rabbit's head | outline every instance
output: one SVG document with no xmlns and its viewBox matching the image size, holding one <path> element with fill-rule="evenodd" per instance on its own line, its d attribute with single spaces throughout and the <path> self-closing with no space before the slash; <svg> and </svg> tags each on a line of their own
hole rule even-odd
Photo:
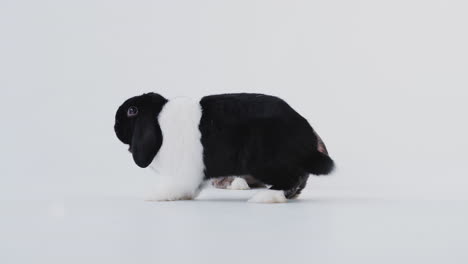
<svg viewBox="0 0 468 264">
<path fill-rule="evenodd" d="M 129 145 L 129 150 L 132 154 L 135 163 L 140 167 L 145 168 L 151 163 L 162 145 L 162 133 L 158 123 L 158 117 L 159 113 L 168 100 L 156 93 L 148 93 L 139 96 L 133 97 L 125 101 L 118 109 L 116 113 L 115 120 L 114 130 L 119 140 Z"/>
</svg>

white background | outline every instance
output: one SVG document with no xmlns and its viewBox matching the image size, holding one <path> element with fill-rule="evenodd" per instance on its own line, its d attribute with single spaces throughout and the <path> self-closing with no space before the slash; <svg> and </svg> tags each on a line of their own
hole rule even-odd
<svg viewBox="0 0 468 264">
<path fill-rule="evenodd" d="M 376 257 L 385 255 L 425 257 L 436 262 L 435 254 L 448 239 L 460 248 L 468 229 L 453 225 L 466 218 L 466 207 L 468 176 L 467 156 L 468 42 L 468 5 L 466 1 L 445 0 L 343 1 L 120 1 L 101 0 L 64 1 L 0 0 L 0 102 L 1 106 L 0 195 L 5 214 L 11 213 L 9 233 L 17 243 L 2 241 L 11 247 L 6 259 L 13 263 L 21 263 L 14 252 L 33 252 L 29 256 L 51 257 L 42 248 L 28 248 L 16 231 L 38 243 L 60 244 L 59 241 L 73 241 L 66 232 L 84 232 L 86 225 L 65 213 L 79 207 L 82 213 L 113 220 L 130 210 L 137 223 L 152 208 L 162 208 L 175 216 L 198 207 L 208 216 L 220 208 L 232 214 L 226 221 L 243 217 L 225 208 L 242 211 L 249 195 L 239 194 L 242 199 L 224 200 L 234 194 L 207 190 L 210 207 L 203 203 L 145 204 L 141 198 L 153 179 L 151 171 L 138 168 L 113 132 L 114 112 L 126 98 L 154 90 L 168 98 L 181 95 L 198 97 L 203 95 L 232 92 L 258 92 L 280 96 L 307 118 L 324 140 L 338 167 L 332 176 L 312 179 L 302 201 L 284 206 L 315 215 L 310 221 L 294 223 L 299 233 L 311 235 L 298 240 L 317 246 L 325 244 L 325 252 L 351 253 L 360 250 L 341 251 L 336 241 L 357 242 L 350 238 L 364 236 L 370 239 L 360 248 L 364 252 L 380 241 L 410 241 L 416 237 L 429 244 L 420 244 L 420 251 L 403 247 L 391 253 L 390 247 L 372 251 Z M 42 230 L 52 230 L 54 218 L 75 222 L 48 240 L 40 240 L 40 226 L 25 232 L 18 217 L 37 219 L 38 208 L 45 209 Z M 358 232 L 354 223 L 338 227 L 329 223 L 342 216 L 364 226 L 381 221 L 395 223 L 393 217 L 400 217 L 408 230 L 422 229 L 412 237 L 405 228 L 374 226 L 374 231 Z M 123 243 L 110 250 L 101 261 L 130 262 L 135 254 L 140 256 L 140 264 L 148 261 L 152 251 L 129 250 L 128 260 L 118 254 L 130 245 Z M 312 226 L 321 231 L 320 224 L 345 235 L 334 241 L 327 232 L 312 242 Z M 438 224 L 455 228 L 452 232 L 422 225 L 441 215 L 449 215 Z M 263 218 L 275 213 L 261 209 L 257 225 L 249 225 L 275 237 L 273 231 L 263 226 Z M 445 259 L 461 260 L 456 255 L 464 249 L 450 246 L 438 256 Z M 204 218 L 195 214 L 208 230 L 200 234 L 180 235 L 182 240 L 197 241 L 197 236 L 212 232 Z M 267 246 L 256 251 L 251 244 L 251 258 L 272 256 Z M 402 206 L 384 210 L 375 200 L 391 200 Z M 366 216 L 354 218 L 348 206 L 352 201 Z M 322 211 L 338 217 L 312 223 Z M 242 232 L 237 232 L 228 245 L 242 245 Z M 111 234 L 125 227 L 115 226 L 103 235 L 116 243 Z M 383 218 L 370 220 L 368 213 L 376 210 Z M 206 250 L 232 256 L 226 251 L 206 246 Z M 73 253 L 74 244 L 66 248 L 63 258 Z M 421 208 L 424 212 L 412 218 L 407 214 Z M 423 237 L 430 232 L 436 232 L 434 240 Z M 299 247 L 280 243 L 284 250 Z M 124 210 L 113 201 L 123 199 Z M 139 232 L 128 233 L 137 240 Z M 109 205 L 114 211 L 102 213 Z M 336 260 L 324 257 L 322 263 Z M 359 199 L 364 197 L 367 202 L 362 205 Z M 145 234 L 146 221 L 140 231 Z M 72 202 L 83 198 L 83 204 Z M 81 246 L 90 242 L 83 238 Z M 366 208 L 370 200 L 374 207 Z"/>
</svg>

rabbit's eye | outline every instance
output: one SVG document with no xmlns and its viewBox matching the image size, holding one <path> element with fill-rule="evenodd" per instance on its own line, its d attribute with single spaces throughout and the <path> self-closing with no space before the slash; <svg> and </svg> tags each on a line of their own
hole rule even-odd
<svg viewBox="0 0 468 264">
<path fill-rule="evenodd" d="M 128 108 L 127 112 L 127 116 L 130 117 L 136 116 L 138 113 L 138 108 L 133 106 L 132 106 Z"/>
</svg>

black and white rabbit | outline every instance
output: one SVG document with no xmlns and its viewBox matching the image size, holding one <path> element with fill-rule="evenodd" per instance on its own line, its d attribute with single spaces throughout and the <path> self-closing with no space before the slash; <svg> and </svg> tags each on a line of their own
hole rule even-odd
<svg viewBox="0 0 468 264">
<path fill-rule="evenodd" d="M 161 175 L 162 182 L 150 199 L 160 201 L 191 199 L 196 197 L 201 189 L 205 180 L 233 175 L 247 175 L 272 187 L 256 194 L 248 201 L 269 203 L 276 202 L 285 202 L 289 199 L 297 197 L 306 184 L 309 174 L 320 175 L 330 174 L 334 167 L 334 162 L 329 156 L 324 144 L 306 120 L 281 99 L 273 96 L 258 94 L 224 94 L 207 96 L 197 100 L 182 97 L 169 100 L 156 93 L 148 93 L 127 99 L 117 110 L 114 129 L 117 136 L 123 143 L 127 144 L 136 164 L 143 168 L 150 166 Z"/>
</svg>

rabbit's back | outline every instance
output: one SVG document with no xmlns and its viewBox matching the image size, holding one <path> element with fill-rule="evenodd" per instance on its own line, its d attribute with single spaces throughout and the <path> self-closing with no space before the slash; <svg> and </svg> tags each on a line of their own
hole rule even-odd
<svg viewBox="0 0 468 264">
<path fill-rule="evenodd" d="M 310 153 L 317 149 L 317 138 L 308 122 L 284 101 L 277 97 L 259 94 L 226 94 L 203 97 L 200 102 L 202 109 L 202 118 L 200 123 L 201 139 L 204 149 L 205 174 L 207 178 L 229 175 L 238 175 L 249 174 L 257 168 L 272 167 L 279 164 L 298 166 L 305 162 Z"/>
</svg>

